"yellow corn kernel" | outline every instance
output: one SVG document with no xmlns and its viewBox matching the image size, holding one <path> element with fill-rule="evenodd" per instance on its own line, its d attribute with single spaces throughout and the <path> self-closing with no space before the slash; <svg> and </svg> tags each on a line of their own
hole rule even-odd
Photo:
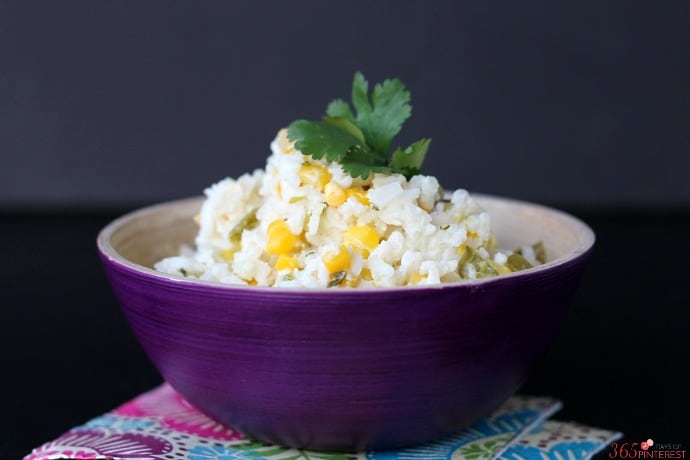
<svg viewBox="0 0 690 460">
<path fill-rule="evenodd" d="M 301 167 L 298 174 L 303 185 L 310 185 L 322 192 L 331 179 L 331 175 L 325 167 L 317 164 L 308 164 Z"/>
<path fill-rule="evenodd" d="M 465 252 L 467 248 L 465 244 L 464 243 L 460 245 L 457 250 L 458 254 L 463 255 Z"/>
<path fill-rule="evenodd" d="M 255 286 L 259 283 L 254 279 L 253 278 L 247 281 L 248 285 Z"/>
<path fill-rule="evenodd" d="M 220 255 L 224 260 L 229 262 L 233 260 L 235 251 L 233 248 L 220 251 Z"/>
<path fill-rule="evenodd" d="M 373 226 L 365 225 L 363 226 L 353 226 L 346 230 L 343 235 L 343 242 L 346 247 L 351 247 L 361 252 L 366 258 L 370 252 L 379 244 L 380 238 Z"/>
<path fill-rule="evenodd" d="M 346 199 L 346 194 L 342 187 L 337 184 L 333 182 L 329 182 L 324 189 L 324 193 L 327 204 L 332 207 L 337 207 L 343 204 Z"/>
<path fill-rule="evenodd" d="M 322 259 L 326 268 L 332 273 L 346 270 L 349 266 L 351 261 L 350 259 L 350 255 L 346 247 L 341 246 L 338 252 L 330 252 L 325 254 Z"/>
<path fill-rule="evenodd" d="M 469 231 L 466 232 L 467 238 L 472 238 L 476 239 L 480 236 L 475 232 Z"/>
<path fill-rule="evenodd" d="M 294 143 L 288 139 L 288 130 L 284 128 L 278 131 L 277 142 L 279 147 L 285 154 L 289 154 L 295 152 Z"/>
<path fill-rule="evenodd" d="M 300 245 L 300 240 L 298 236 L 293 234 L 288 227 L 285 221 L 281 220 L 276 220 L 269 225 L 267 233 L 267 238 L 266 253 L 278 255 L 286 254 L 298 250 Z"/>
<path fill-rule="evenodd" d="M 372 279 L 372 277 L 371 272 L 369 268 L 363 268 L 360 273 L 360 278 L 364 280 L 371 281 Z"/>
<path fill-rule="evenodd" d="M 368 206 L 371 204 L 364 190 L 360 188 L 351 188 L 346 191 L 347 198 L 353 197 L 363 205 Z"/>
<path fill-rule="evenodd" d="M 280 255 L 276 262 L 275 268 L 278 270 L 287 270 L 285 269 L 292 270 L 298 268 L 298 262 L 294 257 L 286 255 Z"/>
<path fill-rule="evenodd" d="M 419 284 L 422 280 L 426 279 L 428 275 L 424 274 L 417 273 L 413 273 L 410 277 L 408 283 L 409 284 Z"/>
</svg>

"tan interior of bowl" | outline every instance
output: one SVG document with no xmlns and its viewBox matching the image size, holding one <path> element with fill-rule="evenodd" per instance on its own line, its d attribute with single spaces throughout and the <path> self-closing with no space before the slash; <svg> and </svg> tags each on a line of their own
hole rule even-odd
<svg viewBox="0 0 690 460">
<path fill-rule="evenodd" d="M 127 215 L 115 221 L 105 228 L 99 237 L 99 245 L 110 257 L 151 268 L 153 264 L 162 258 L 178 254 L 180 246 L 184 244 L 192 245 L 198 229 L 194 216 L 198 213 L 202 203 L 202 197 L 161 204 L 143 209 Z M 574 217 L 553 209 L 529 203 L 482 195 L 472 195 L 486 209 L 491 218 L 491 225 L 501 249 L 514 249 L 526 244 L 533 244 L 540 241 L 544 243 L 548 261 L 553 262 L 572 257 L 588 249 L 594 243 L 594 236 L 590 228 Z"/>
<path fill-rule="evenodd" d="M 594 241 L 594 235 L 589 227 L 579 220 L 565 213 L 535 204 L 479 195 L 475 198 L 490 215 L 491 227 L 497 239 L 500 249 L 515 249 L 525 245 L 531 245 L 538 242 L 543 242 L 545 248 L 548 261 L 574 255 L 582 252 L 591 246 Z"/>
<path fill-rule="evenodd" d="M 98 241 L 102 244 L 110 245 L 116 254 L 127 260 L 146 267 L 152 268 L 155 263 L 163 258 L 178 254 L 182 244 L 193 245 L 195 236 L 198 231 L 198 226 L 193 217 L 198 213 L 203 202 L 202 198 L 192 198 L 159 205 L 147 208 L 125 216 L 111 224 L 112 230 L 111 235 L 106 235 L 108 228 L 104 229 L 103 241 Z"/>
</svg>

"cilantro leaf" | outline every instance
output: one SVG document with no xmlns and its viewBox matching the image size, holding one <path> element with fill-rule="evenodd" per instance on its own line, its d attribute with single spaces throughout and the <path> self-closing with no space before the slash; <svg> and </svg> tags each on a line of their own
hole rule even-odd
<svg viewBox="0 0 690 460">
<path fill-rule="evenodd" d="M 328 106 L 326 112 L 329 117 L 341 117 L 345 118 L 349 121 L 354 124 L 356 123 L 355 118 L 347 102 L 341 99 L 336 99 L 331 102 Z"/>
<path fill-rule="evenodd" d="M 323 121 L 329 124 L 339 128 L 347 132 L 358 139 L 362 143 L 360 144 L 365 144 L 365 140 L 364 136 L 362 132 L 354 123 L 343 117 L 324 117 Z"/>
<path fill-rule="evenodd" d="M 372 172 L 377 172 L 381 173 L 390 172 L 390 168 L 384 165 L 375 163 L 375 159 L 368 150 L 355 146 L 349 148 L 341 162 L 344 171 L 349 174 L 354 178 L 359 177 L 366 180 Z"/>
<path fill-rule="evenodd" d="M 355 76 L 353 83 L 352 100 L 357 112 L 356 122 L 363 132 L 368 143 L 380 157 L 387 158 L 393 138 L 399 133 L 405 120 L 411 115 L 410 94 L 399 79 L 387 79 L 382 83 L 375 86 L 371 96 L 371 103 L 368 94 L 368 83 L 362 74 L 358 72 Z"/>
<path fill-rule="evenodd" d="M 420 172 L 421 165 L 429 148 L 430 139 L 423 139 L 414 143 L 404 150 L 398 147 L 389 158 L 389 152 L 393 139 L 400 131 L 403 124 L 411 114 L 410 93 L 399 79 L 388 79 L 374 87 L 373 91 L 369 95 L 369 84 L 362 73 L 358 72 L 354 75 L 351 97 L 355 114 L 348 103 L 340 98 L 330 102 L 326 110 L 327 116 L 320 121 L 296 120 L 288 128 L 288 137 L 303 154 L 314 158 L 340 162 L 344 171 L 354 177 L 368 178 L 374 172 L 403 174 L 409 179 Z"/>
<path fill-rule="evenodd" d="M 361 72 L 356 72 L 354 77 L 351 97 L 353 105 L 358 114 L 359 119 L 359 113 L 368 113 L 373 110 L 369 101 L 368 92 L 368 82 Z"/>
<path fill-rule="evenodd" d="M 414 175 L 419 174 L 421 170 L 421 166 L 423 162 L 429 147 L 431 139 L 423 139 L 412 144 L 404 150 L 398 147 L 391 156 L 390 166 L 392 170 L 403 174 L 409 179 Z"/>
<path fill-rule="evenodd" d="M 288 138 L 295 142 L 295 147 L 306 155 L 310 155 L 316 159 L 320 159 L 325 157 L 327 161 L 339 161 L 344 157 L 347 150 L 352 146 L 358 146 L 365 147 L 358 137 L 343 129 L 339 126 L 325 121 L 318 121 L 296 120 L 289 125 L 288 130 Z"/>
</svg>

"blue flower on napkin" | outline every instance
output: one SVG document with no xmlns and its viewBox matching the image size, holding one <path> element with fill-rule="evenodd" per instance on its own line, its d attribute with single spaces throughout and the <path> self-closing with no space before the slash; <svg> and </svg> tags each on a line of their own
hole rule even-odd
<svg viewBox="0 0 690 460">
<path fill-rule="evenodd" d="M 230 446 L 227 447 L 222 445 L 217 444 L 215 445 L 198 445 L 189 450 L 187 458 L 189 460 L 237 460 L 250 457 L 254 460 L 266 460 L 262 457 L 257 457 L 253 455 L 247 456 L 248 452 L 250 455 L 252 451 L 247 451 L 239 450 Z"/>
<path fill-rule="evenodd" d="M 116 428 L 123 431 L 129 431 L 142 429 L 150 426 L 154 424 L 154 420 L 148 419 L 124 417 L 122 416 L 117 416 L 105 415 L 91 420 L 81 427 L 77 428 Z"/>
<path fill-rule="evenodd" d="M 407 449 L 395 451 L 375 451 L 367 452 L 367 460 L 423 460 L 431 458 L 442 459 L 450 459 L 456 450 L 462 449 L 462 457 L 471 460 L 491 459 L 522 430 L 540 417 L 542 411 L 535 409 L 518 409 L 487 419 L 482 419 L 470 427 L 458 434 L 435 442 Z"/>
<path fill-rule="evenodd" d="M 575 459 L 583 459 L 590 458 L 591 454 L 597 450 L 602 443 L 597 441 L 589 440 L 585 441 L 563 442 L 555 445 L 547 449 L 542 449 L 536 446 L 520 445 L 513 445 L 501 456 L 501 460 L 552 460 Z"/>
</svg>

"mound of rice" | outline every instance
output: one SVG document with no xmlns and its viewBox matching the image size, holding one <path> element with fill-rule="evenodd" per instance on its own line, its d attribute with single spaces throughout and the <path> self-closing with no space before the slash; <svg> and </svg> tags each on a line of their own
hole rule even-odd
<svg viewBox="0 0 690 460">
<path fill-rule="evenodd" d="M 193 248 L 183 247 L 180 255 L 160 260 L 154 268 L 165 273 L 231 284 L 312 288 L 333 287 L 386 287 L 412 285 L 430 285 L 486 276 L 477 269 L 479 261 L 493 274 L 509 273 L 506 263 L 509 253 L 497 251 L 488 216 L 464 190 L 455 190 L 447 200 L 436 178 L 417 174 L 408 181 L 403 175 L 372 174 L 367 180 L 354 179 L 343 171 L 339 163 L 317 160 L 301 154 L 287 138 L 286 130 L 281 130 L 271 145 L 272 154 L 268 157 L 265 170 L 258 170 L 235 179 L 226 178 L 205 190 L 206 199 L 197 218 L 200 228 Z"/>
</svg>

